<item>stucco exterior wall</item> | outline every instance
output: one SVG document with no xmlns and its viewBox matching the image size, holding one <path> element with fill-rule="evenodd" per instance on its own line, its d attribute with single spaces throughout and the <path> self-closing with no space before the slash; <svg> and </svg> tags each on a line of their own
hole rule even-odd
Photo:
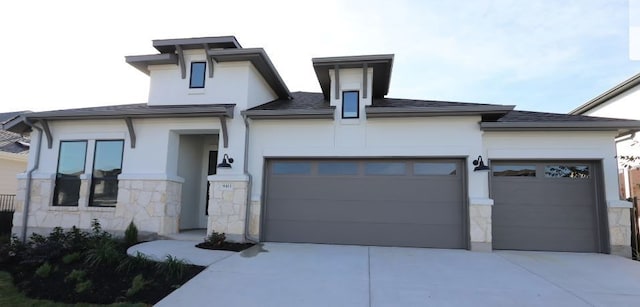
<svg viewBox="0 0 640 307">
<path fill-rule="evenodd" d="M 25 172 L 27 165 L 27 156 L 21 156 L 18 158 L 13 158 L 4 157 L 0 154 L 0 194 L 10 194 L 15 195 L 17 191 L 17 186 L 18 182 L 16 178 L 17 174 Z"/>
</svg>

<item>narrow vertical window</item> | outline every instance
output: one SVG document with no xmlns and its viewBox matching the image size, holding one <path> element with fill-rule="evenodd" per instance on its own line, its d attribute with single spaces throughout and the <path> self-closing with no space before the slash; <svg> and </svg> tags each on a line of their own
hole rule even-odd
<svg viewBox="0 0 640 307">
<path fill-rule="evenodd" d="M 359 91 L 345 91 L 342 95 L 342 118 L 359 118 Z"/>
<path fill-rule="evenodd" d="M 204 88 L 205 84 L 205 79 L 206 63 L 204 62 L 192 62 L 191 64 L 190 81 L 190 88 Z"/>
<path fill-rule="evenodd" d="M 60 146 L 53 201 L 53 206 L 78 206 L 80 186 L 80 175 L 84 173 L 86 156 L 87 141 L 61 141 Z"/>
<path fill-rule="evenodd" d="M 118 181 L 117 177 L 121 172 L 124 140 L 101 140 L 95 142 L 95 149 L 93 171 L 91 185 L 90 206 L 113 206 L 117 203 L 118 187 Z"/>
</svg>

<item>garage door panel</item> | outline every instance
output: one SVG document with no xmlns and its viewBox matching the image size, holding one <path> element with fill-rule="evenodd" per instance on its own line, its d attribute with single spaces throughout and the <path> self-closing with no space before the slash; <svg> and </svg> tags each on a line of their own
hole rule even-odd
<svg viewBox="0 0 640 307">
<path fill-rule="evenodd" d="M 277 163 L 280 170 L 285 169 L 279 160 L 267 161 L 266 204 L 264 219 L 264 239 L 268 241 L 355 244 L 375 245 L 462 248 L 466 247 L 466 228 L 463 209 L 462 177 L 461 162 L 448 160 L 445 166 L 438 165 L 439 161 L 427 159 L 390 159 L 391 163 L 384 159 L 348 159 L 349 172 L 340 170 L 340 160 L 332 159 L 329 171 L 333 175 L 327 175 L 326 160 L 302 160 L 291 163 L 308 164 L 303 175 L 283 172 L 272 173 L 273 165 Z M 404 175 L 395 168 L 387 170 L 385 166 L 404 165 Z M 418 161 L 427 163 L 420 164 L 419 171 L 414 174 L 412 165 Z M 366 172 L 368 164 L 377 164 Z M 356 173 L 353 164 L 358 164 Z"/>
<path fill-rule="evenodd" d="M 428 206 L 420 202 L 403 202 L 390 205 L 384 201 L 361 202 L 357 201 L 310 201 L 300 202 L 296 200 L 272 200 L 272 202 L 278 202 L 278 206 L 270 207 L 266 213 L 266 220 L 287 220 L 341 222 L 348 221 L 382 223 L 386 222 L 397 223 L 440 224 L 462 225 L 462 214 L 460 206 L 455 202 L 429 204 Z"/>
<path fill-rule="evenodd" d="M 450 237 L 463 237 L 460 229 L 442 225 L 407 224 L 385 223 L 376 224 L 366 223 L 358 224 L 351 222 L 337 222 L 333 223 L 288 221 L 279 221 L 274 223 L 266 237 L 266 241 L 284 242 L 343 244 L 373 245 L 380 246 L 428 246 L 436 248 L 458 248 L 463 244 L 462 240 L 451 240 Z M 441 235 L 449 232 L 450 235 Z"/>
<path fill-rule="evenodd" d="M 501 207 L 499 205 L 495 210 L 494 219 L 499 220 L 499 225 L 510 226 L 537 227 L 560 227 L 564 226 L 568 227 L 591 228 L 594 221 L 593 211 L 583 205 L 577 206 L 556 206 L 552 204 L 539 205 L 537 206 L 520 206 L 513 205 Z"/>
<path fill-rule="evenodd" d="M 539 181 L 535 180 L 527 181 L 514 181 L 494 180 L 493 189 L 495 195 L 504 195 L 509 196 L 509 202 L 534 200 L 532 203 L 558 202 L 559 199 L 568 204 L 577 203 L 591 202 L 593 197 L 593 191 L 589 182 L 583 182 L 583 181 L 567 183 L 568 182 L 556 182 L 555 180 L 545 181 Z"/>
<path fill-rule="evenodd" d="M 495 200 L 492 212 L 492 235 L 494 249 L 546 250 L 553 251 L 599 252 L 599 241 L 594 172 L 590 173 L 588 178 L 553 178 L 541 171 L 548 165 L 575 165 L 576 163 L 554 161 L 550 162 L 543 161 L 507 162 L 491 161 L 495 169 L 501 169 L 502 165 L 507 165 L 506 169 L 518 170 L 510 165 L 528 165 L 528 169 L 537 169 L 535 176 L 517 176 L 518 172 L 491 173 L 491 197 Z M 579 162 L 592 170 L 592 163 Z"/>
<path fill-rule="evenodd" d="M 496 233 L 493 238 L 493 245 L 494 249 L 533 250 L 547 251 L 580 252 L 594 252 L 598 247 L 593 239 L 594 234 L 592 228 L 542 228 L 536 227 L 530 228 L 518 226 L 512 227 L 494 226 Z M 557 233 L 563 233 L 564 235 L 558 237 Z"/>
</svg>

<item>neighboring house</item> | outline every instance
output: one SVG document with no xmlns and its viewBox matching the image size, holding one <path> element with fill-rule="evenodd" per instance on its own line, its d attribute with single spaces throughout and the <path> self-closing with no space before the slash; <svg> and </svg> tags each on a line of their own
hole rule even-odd
<svg viewBox="0 0 640 307">
<path fill-rule="evenodd" d="M 615 138 L 640 129 L 640 122 L 561 114 L 515 111 L 514 106 L 387 98 L 394 55 L 349 56 L 311 59 L 322 93 L 290 92 L 262 48 L 242 48 L 234 37 L 209 37 L 152 41 L 159 54 L 125 57 L 128 63 L 151 77 L 148 103 L 29 113 L 7 124 L 13 132 L 33 131 L 29 171 L 22 175 L 14 231 L 20 236 L 32 231 L 47 231 L 56 226 L 89 228 L 92 219 L 98 218 L 105 229 L 121 231 L 133 220 L 140 230 L 166 235 L 197 228 L 226 233 L 231 240 L 246 240 L 456 248 L 476 250 L 509 249 L 616 253 L 629 256 L 628 204 L 618 198 Z"/>
<path fill-rule="evenodd" d="M 575 109 L 570 114 L 595 116 L 604 117 L 625 119 L 640 120 L 640 74 L 637 74 Z M 640 160 L 632 161 L 622 159 L 620 165 L 620 194 L 622 198 L 640 197 Z M 617 139 L 617 150 L 619 156 L 640 157 L 640 135 L 634 133 Z"/>
<path fill-rule="evenodd" d="M 17 174 L 25 172 L 27 164 L 29 149 L 29 139 L 18 134 L 0 129 L 0 195 L 15 195 L 17 191 Z M 0 113 L 0 125 L 17 117 L 26 112 L 22 112 Z"/>
</svg>

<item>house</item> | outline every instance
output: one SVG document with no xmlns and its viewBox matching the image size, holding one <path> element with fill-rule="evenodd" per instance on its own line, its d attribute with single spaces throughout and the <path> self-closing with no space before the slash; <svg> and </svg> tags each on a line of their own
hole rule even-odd
<svg viewBox="0 0 640 307">
<path fill-rule="evenodd" d="M 47 231 L 55 226 L 88 228 L 95 217 L 109 230 L 121 231 L 133 220 L 140 230 L 169 235 L 188 229 L 206 228 L 208 232 L 225 232 L 230 240 L 325 243 L 456 248 L 484 251 L 495 249 L 543 250 L 613 253 L 630 256 L 629 203 L 618 199 L 615 139 L 640 130 L 639 121 L 513 110 L 515 106 L 388 98 L 394 55 L 377 55 L 313 58 L 312 63 L 322 93 L 291 92 L 262 48 L 242 48 L 234 36 L 153 40 L 157 54 L 126 56 L 126 62 L 151 77 L 148 103 L 28 113 L 8 123 L 8 129 L 15 132 L 32 131 L 33 146 L 27 172 L 19 176 L 18 206 L 14 220 L 14 233 L 24 236 L 33 231 Z"/>
<path fill-rule="evenodd" d="M 17 182 L 16 175 L 25 171 L 27 167 L 27 160 L 29 149 L 29 139 L 15 133 L 0 129 L 0 195 L 15 195 L 17 190 Z M 13 119 L 26 112 L 20 112 L 0 113 L 0 125 L 12 119 Z"/>
<path fill-rule="evenodd" d="M 596 116 L 625 119 L 640 120 L 640 74 L 635 75 L 573 110 L 568 114 Z M 631 161 L 622 159 L 621 163 L 620 172 L 620 194 L 623 198 L 640 197 L 640 161 Z M 616 140 L 619 156 L 640 157 L 640 137 L 634 133 L 620 137 Z"/>
</svg>

